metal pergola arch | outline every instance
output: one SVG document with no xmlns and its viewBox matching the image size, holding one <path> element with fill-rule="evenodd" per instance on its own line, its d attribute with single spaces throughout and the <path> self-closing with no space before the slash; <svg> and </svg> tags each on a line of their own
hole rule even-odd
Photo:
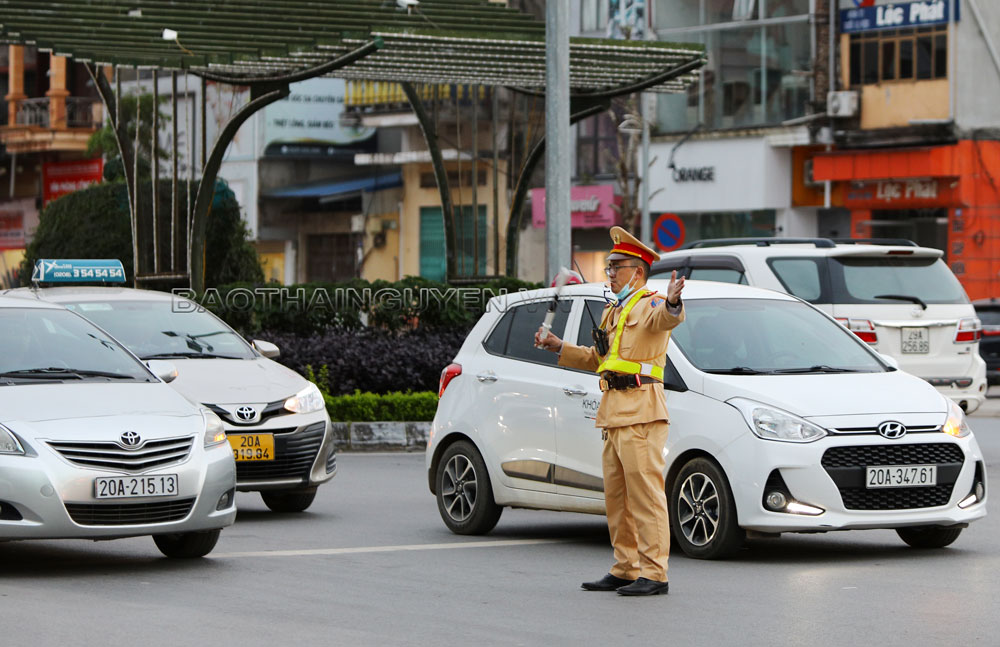
<svg viewBox="0 0 1000 647">
<path fill-rule="evenodd" d="M 205 80 L 250 87 L 250 99 L 222 129 L 201 169 L 201 180 L 190 218 L 187 271 L 192 289 L 204 289 L 204 234 L 215 181 L 226 149 L 242 123 L 254 112 L 288 95 L 290 82 L 321 76 L 400 82 L 416 113 L 428 145 L 445 215 L 453 213 L 448 181 L 434 127 L 413 83 L 434 83 L 504 86 L 526 94 L 545 94 L 545 24 L 534 17 L 487 0 L 421 0 L 415 9 L 400 9 L 395 0 L 212 0 L 0 0 L 0 42 L 29 45 L 88 64 L 115 128 L 123 162 L 134 171 L 128 182 L 134 232 L 138 232 L 137 167 L 131 143 L 118 116 L 116 93 L 101 71 L 104 66 L 123 66 L 173 72 L 188 71 Z M 608 108 L 611 98 L 639 91 L 678 92 L 694 81 L 706 59 L 701 45 L 573 37 L 570 46 L 571 113 L 574 121 Z M 516 267 L 517 228 L 528 180 L 544 149 L 544 139 L 529 154 L 514 189 L 507 235 L 507 272 Z M 454 226 L 445 218 L 448 279 L 456 276 Z M 136 277 L 140 276 L 138 241 L 134 241 Z"/>
</svg>

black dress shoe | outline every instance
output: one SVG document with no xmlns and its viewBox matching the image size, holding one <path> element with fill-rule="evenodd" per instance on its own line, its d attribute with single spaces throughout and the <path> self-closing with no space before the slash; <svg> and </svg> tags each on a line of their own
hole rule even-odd
<svg viewBox="0 0 1000 647">
<path fill-rule="evenodd" d="M 663 594 L 668 594 L 669 583 L 654 581 L 647 578 L 640 577 L 633 583 L 617 589 L 617 591 L 620 595 L 631 596 L 643 596 Z"/>
<path fill-rule="evenodd" d="M 608 573 L 602 579 L 595 581 L 582 583 L 582 588 L 589 591 L 613 591 L 625 586 L 633 584 L 636 580 L 623 579 Z"/>
</svg>

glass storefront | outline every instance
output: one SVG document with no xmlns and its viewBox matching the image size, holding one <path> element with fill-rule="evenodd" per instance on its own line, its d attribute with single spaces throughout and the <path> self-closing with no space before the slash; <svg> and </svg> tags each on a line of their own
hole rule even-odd
<svg viewBox="0 0 1000 647">
<path fill-rule="evenodd" d="M 654 18 L 659 40 L 705 44 L 708 60 L 699 82 L 691 87 L 687 94 L 658 95 L 656 132 L 660 133 L 681 132 L 693 129 L 699 123 L 706 129 L 724 129 L 778 124 L 786 120 L 804 116 L 811 92 L 810 86 L 812 53 L 809 17 L 809 0 L 657 0 Z"/>
<path fill-rule="evenodd" d="M 684 225 L 685 230 L 684 243 L 689 243 L 704 239 L 717 238 L 769 237 L 775 236 L 776 212 L 773 208 L 761 210 L 730 212 L 678 213 Z M 652 218 L 654 222 L 660 214 L 653 214 Z"/>
</svg>

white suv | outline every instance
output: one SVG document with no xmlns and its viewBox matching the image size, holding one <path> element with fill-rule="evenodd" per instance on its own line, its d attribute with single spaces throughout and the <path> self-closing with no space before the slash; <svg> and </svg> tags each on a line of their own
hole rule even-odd
<svg viewBox="0 0 1000 647">
<path fill-rule="evenodd" d="M 685 289 L 686 322 L 673 331 L 664 375 L 671 426 L 666 452 L 666 489 L 675 541 L 686 554 L 703 558 L 721 557 L 736 549 L 748 533 L 815 532 L 869 528 L 893 528 L 911 546 L 942 547 L 954 541 L 967 523 L 986 515 L 986 464 L 960 407 L 914 376 L 901 371 L 821 311 L 798 298 L 780 292 L 717 282 L 690 281 Z M 557 366 L 557 355 L 533 347 L 533 338 L 552 300 L 553 288 L 496 297 L 442 375 L 439 402 L 426 454 L 428 480 L 446 526 L 458 534 L 482 534 L 494 528 L 504 506 L 604 514 L 600 431 L 593 426 L 601 395 L 596 374 Z M 569 342 L 588 345 L 605 303 L 601 284 L 565 287 L 551 331 Z M 653 280 L 648 287 L 665 293 L 667 282 Z"/>
<path fill-rule="evenodd" d="M 688 278 L 746 284 L 778 290 L 800 297 L 830 314 L 879 352 L 895 358 L 901 369 L 923 378 L 971 414 L 984 402 L 987 388 L 986 367 L 978 348 L 983 328 L 961 284 L 942 260 L 943 251 L 917 246 L 906 240 L 859 239 L 853 242 L 818 238 L 812 239 L 766 238 L 762 239 L 723 239 L 699 241 L 689 248 L 663 254 L 653 266 L 651 276 L 665 278 L 674 270 Z"/>
</svg>

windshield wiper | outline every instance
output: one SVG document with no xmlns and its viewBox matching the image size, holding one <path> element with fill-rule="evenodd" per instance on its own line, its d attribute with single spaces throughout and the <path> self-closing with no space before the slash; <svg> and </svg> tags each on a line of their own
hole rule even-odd
<svg viewBox="0 0 1000 647">
<path fill-rule="evenodd" d="M 140 359 L 146 360 L 155 359 L 186 358 L 213 358 L 236 359 L 240 359 L 239 357 L 202 352 L 194 351 L 183 351 L 181 352 L 156 353 L 140 356 Z"/>
<path fill-rule="evenodd" d="M 771 372 L 767 371 L 763 371 L 744 366 L 738 366 L 726 369 L 708 369 L 703 372 L 712 374 L 729 375 L 750 375 L 767 374 Z"/>
<path fill-rule="evenodd" d="M 87 377 L 103 377 L 113 379 L 135 379 L 135 376 L 96 370 L 55 367 L 22 369 L 0 373 L 0 377 L 39 379 L 63 379 L 67 378 L 80 379 Z"/>
<path fill-rule="evenodd" d="M 855 373 L 860 371 L 853 369 L 832 367 L 827 365 L 816 365 L 809 367 L 782 369 L 776 369 L 772 372 L 778 374 L 820 373 Z"/>
<path fill-rule="evenodd" d="M 908 301 L 920 305 L 923 310 L 927 310 L 927 304 L 921 299 L 915 296 L 905 295 L 885 294 L 883 295 L 875 295 L 874 298 L 879 299 L 890 299 Z"/>
</svg>

